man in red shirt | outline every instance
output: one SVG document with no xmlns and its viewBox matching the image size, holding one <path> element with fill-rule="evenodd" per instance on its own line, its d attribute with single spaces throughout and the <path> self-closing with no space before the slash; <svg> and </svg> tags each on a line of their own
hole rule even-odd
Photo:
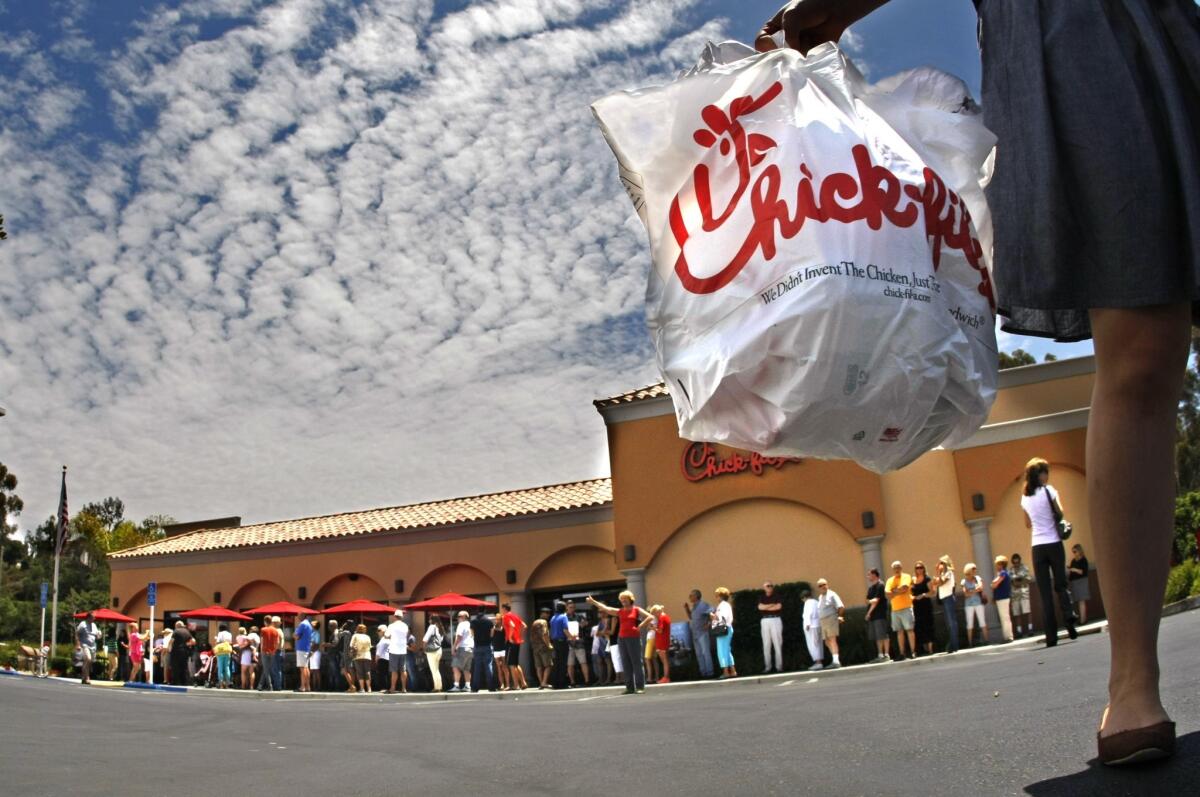
<svg viewBox="0 0 1200 797">
<path fill-rule="evenodd" d="M 272 623 L 268 617 L 261 630 L 261 636 L 260 659 L 262 663 L 263 671 L 259 687 L 259 691 L 279 691 L 281 687 L 281 674 L 279 670 L 279 658 L 276 654 L 280 650 L 283 640 L 282 631 Z"/>
<path fill-rule="evenodd" d="M 650 613 L 656 618 L 655 638 L 654 642 L 656 655 L 660 664 L 662 675 L 655 683 L 662 684 L 670 683 L 670 674 L 669 656 L 671 629 L 671 619 L 662 605 L 651 606 Z"/>
<path fill-rule="evenodd" d="M 506 645 L 506 659 L 511 681 L 512 688 L 523 690 L 528 688 L 520 662 L 520 651 L 523 640 L 523 635 L 526 624 L 519 616 L 512 611 L 510 604 L 502 604 L 503 613 L 502 620 L 505 633 Z"/>
</svg>

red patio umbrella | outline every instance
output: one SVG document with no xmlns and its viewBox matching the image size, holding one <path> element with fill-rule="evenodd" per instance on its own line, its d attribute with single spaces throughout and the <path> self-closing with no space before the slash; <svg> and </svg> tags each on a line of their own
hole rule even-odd
<svg viewBox="0 0 1200 797">
<path fill-rule="evenodd" d="M 182 612 L 178 615 L 183 618 L 194 619 L 219 620 L 227 619 L 234 620 L 251 621 L 253 618 L 247 615 L 216 605 L 206 607 Z"/>
<path fill-rule="evenodd" d="M 397 608 L 363 599 L 357 599 L 319 612 L 324 615 L 347 614 L 392 614 Z"/>
<path fill-rule="evenodd" d="M 264 614 L 286 616 L 294 616 L 300 613 L 309 614 L 322 614 L 317 610 L 308 608 L 286 601 L 279 601 L 249 610 L 248 613 L 254 615 Z"/>
<path fill-rule="evenodd" d="M 102 608 L 93 611 L 95 621 L 100 622 L 118 622 L 127 623 L 136 622 L 135 618 L 130 617 L 106 608 Z M 84 611 L 73 614 L 76 619 L 81 619 L 85 618 L 88 612 Z"/>
<path fill-rule="evenodd" d="M 493 603 L 472 598 L 456 593 L 450 592 L 425 601 L 421 601 L 408 604 L 404 609 L 412 611 L 430 611 L 472 608 L 491 608 L 496 607 Z"/>
</svg>

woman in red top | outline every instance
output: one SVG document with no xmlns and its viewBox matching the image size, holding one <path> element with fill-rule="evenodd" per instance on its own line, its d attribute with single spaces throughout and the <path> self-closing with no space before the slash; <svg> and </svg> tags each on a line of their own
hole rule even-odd
<svg viewBox="0 0 1200 797">
<path fill-rule="evenodd" d="M 627 590 L 620 593 L 619 597 L 621 609 L 610 607 L 588 596 L 587 601 L 603 614 L 617 617 L 619 622 L 618 642 L 626 683 L 625 694 L 645 693 L 645 681 L 640 648 L 640 626 L 654 621 L 654 617 L 643 609 L 634 605 L 634 594 Z"/>
</svg>

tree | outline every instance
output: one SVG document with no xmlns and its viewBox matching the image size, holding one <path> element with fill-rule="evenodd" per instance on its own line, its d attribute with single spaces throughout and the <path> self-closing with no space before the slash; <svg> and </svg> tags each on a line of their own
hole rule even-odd
<svg viewBox="0 0 1200 797">
<path fill-rule="evenodd" d="M 104 527 L 110 531 L 123 521 L 125 508 L 123 502 L 119 498 L 109 497 L 102 501 L 85 504 L 81 510 L 81 514 L 87 514 L 96 518 Z"/>
<path fill-rule="evenodd" d="M 1016 367 L 1035 364 L 1036 360 L 1032 355 L 1021 349 L 1016 349 L 1011 355 L 1003 352 L 999 352 L 999 367 L 1001 370 Z"/>
<path fill-rule="evenodd" d="M 1058 360 L 1057 356 L 1050 353 L 1044 354 L 1043 362 L 1054 362 Z"/>
<path fill-rule="evenodd" d="M 18 564 L 25 559 L 24 546 L 19 542 L 8 537 L 16 527 L 10 525 L 9 517 L 18 515 L 23 508 L 23 501 L 15 492 L 18 482 L 16 475 L 10 472 L 4 464 L 0 462 L 0 583 L 2 583 L 5 564 Z"/>
<path fill-rule="evenodd" d="M 1173 541 L 1173 562 L 1177 564 L 1195 558 L 1197 553 L 1197 542 L 1196 535 L 1200 528 L 1200 492 L 1193 491 L 1177 497 L 1175 507 L 1175 535 Z"/>
</svg>

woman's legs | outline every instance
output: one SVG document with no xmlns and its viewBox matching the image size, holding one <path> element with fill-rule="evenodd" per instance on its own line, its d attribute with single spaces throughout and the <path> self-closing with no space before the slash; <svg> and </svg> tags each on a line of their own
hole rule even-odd
<svg viewBox="0 0 1200 797">
<path fill-rule="evenodd" d="M 659 663 L 659 669 L 661 673 L 660 678 L 657 680 L 664 681 L 669 680 L 670 670 L 667 651 L 657 650 L 656 652 Z"/>
<path fill-rule="evenodd" d="M 442 653 L 440 648 L 433 652 L 426 652 L 426 656 L 429 666 L 432 678 L 434 692 L 442 692 L 442 678 L 440 668 L 440 664 Z"/>
<path fill-rule="evenodd" d="M 644 677 L 641 672 L 641 642 L 637 637 L 621 637 L 618 641 L 619 648 L 625 679 L 626 691 L 631 692 L 644 687 L 644 680 L 642 685 L 638 686 L 638 680 Z"/>
<path fill-rule="evenodd" d="M 1079 624 L 1082 625 L 1087 623 L 1087 605 L 1086 601 L 1078 601 L 1076 605 L 1076 612 L 1079 618 Z"/>
<path fill-rule="evenodd" d="M 1097 366 L 1087 437 L 1087 475 L 1090 516 L 1099 581 L 1110 600 L 1106 605 L 1111 654 L 1109 708 L 1100 732 L 1105 735 L 1155 724 L 1167 718 L 1159 696 L 1158 632 L 1173 528 L 1175 422 L 1190 343 L 1190 306 L 1183 303 L 1148 308 L 1091 310 L 1091 318 Z"/>
<path fill-rule="evenodd" d="M 951 595 L 942 600 L 943 612 L 947 628 L 947 653 L 952 653 L 957 651 L 959 647 L 959 633 L 957 621 L 957 609 L 955 596 Z"/>
</svg>

